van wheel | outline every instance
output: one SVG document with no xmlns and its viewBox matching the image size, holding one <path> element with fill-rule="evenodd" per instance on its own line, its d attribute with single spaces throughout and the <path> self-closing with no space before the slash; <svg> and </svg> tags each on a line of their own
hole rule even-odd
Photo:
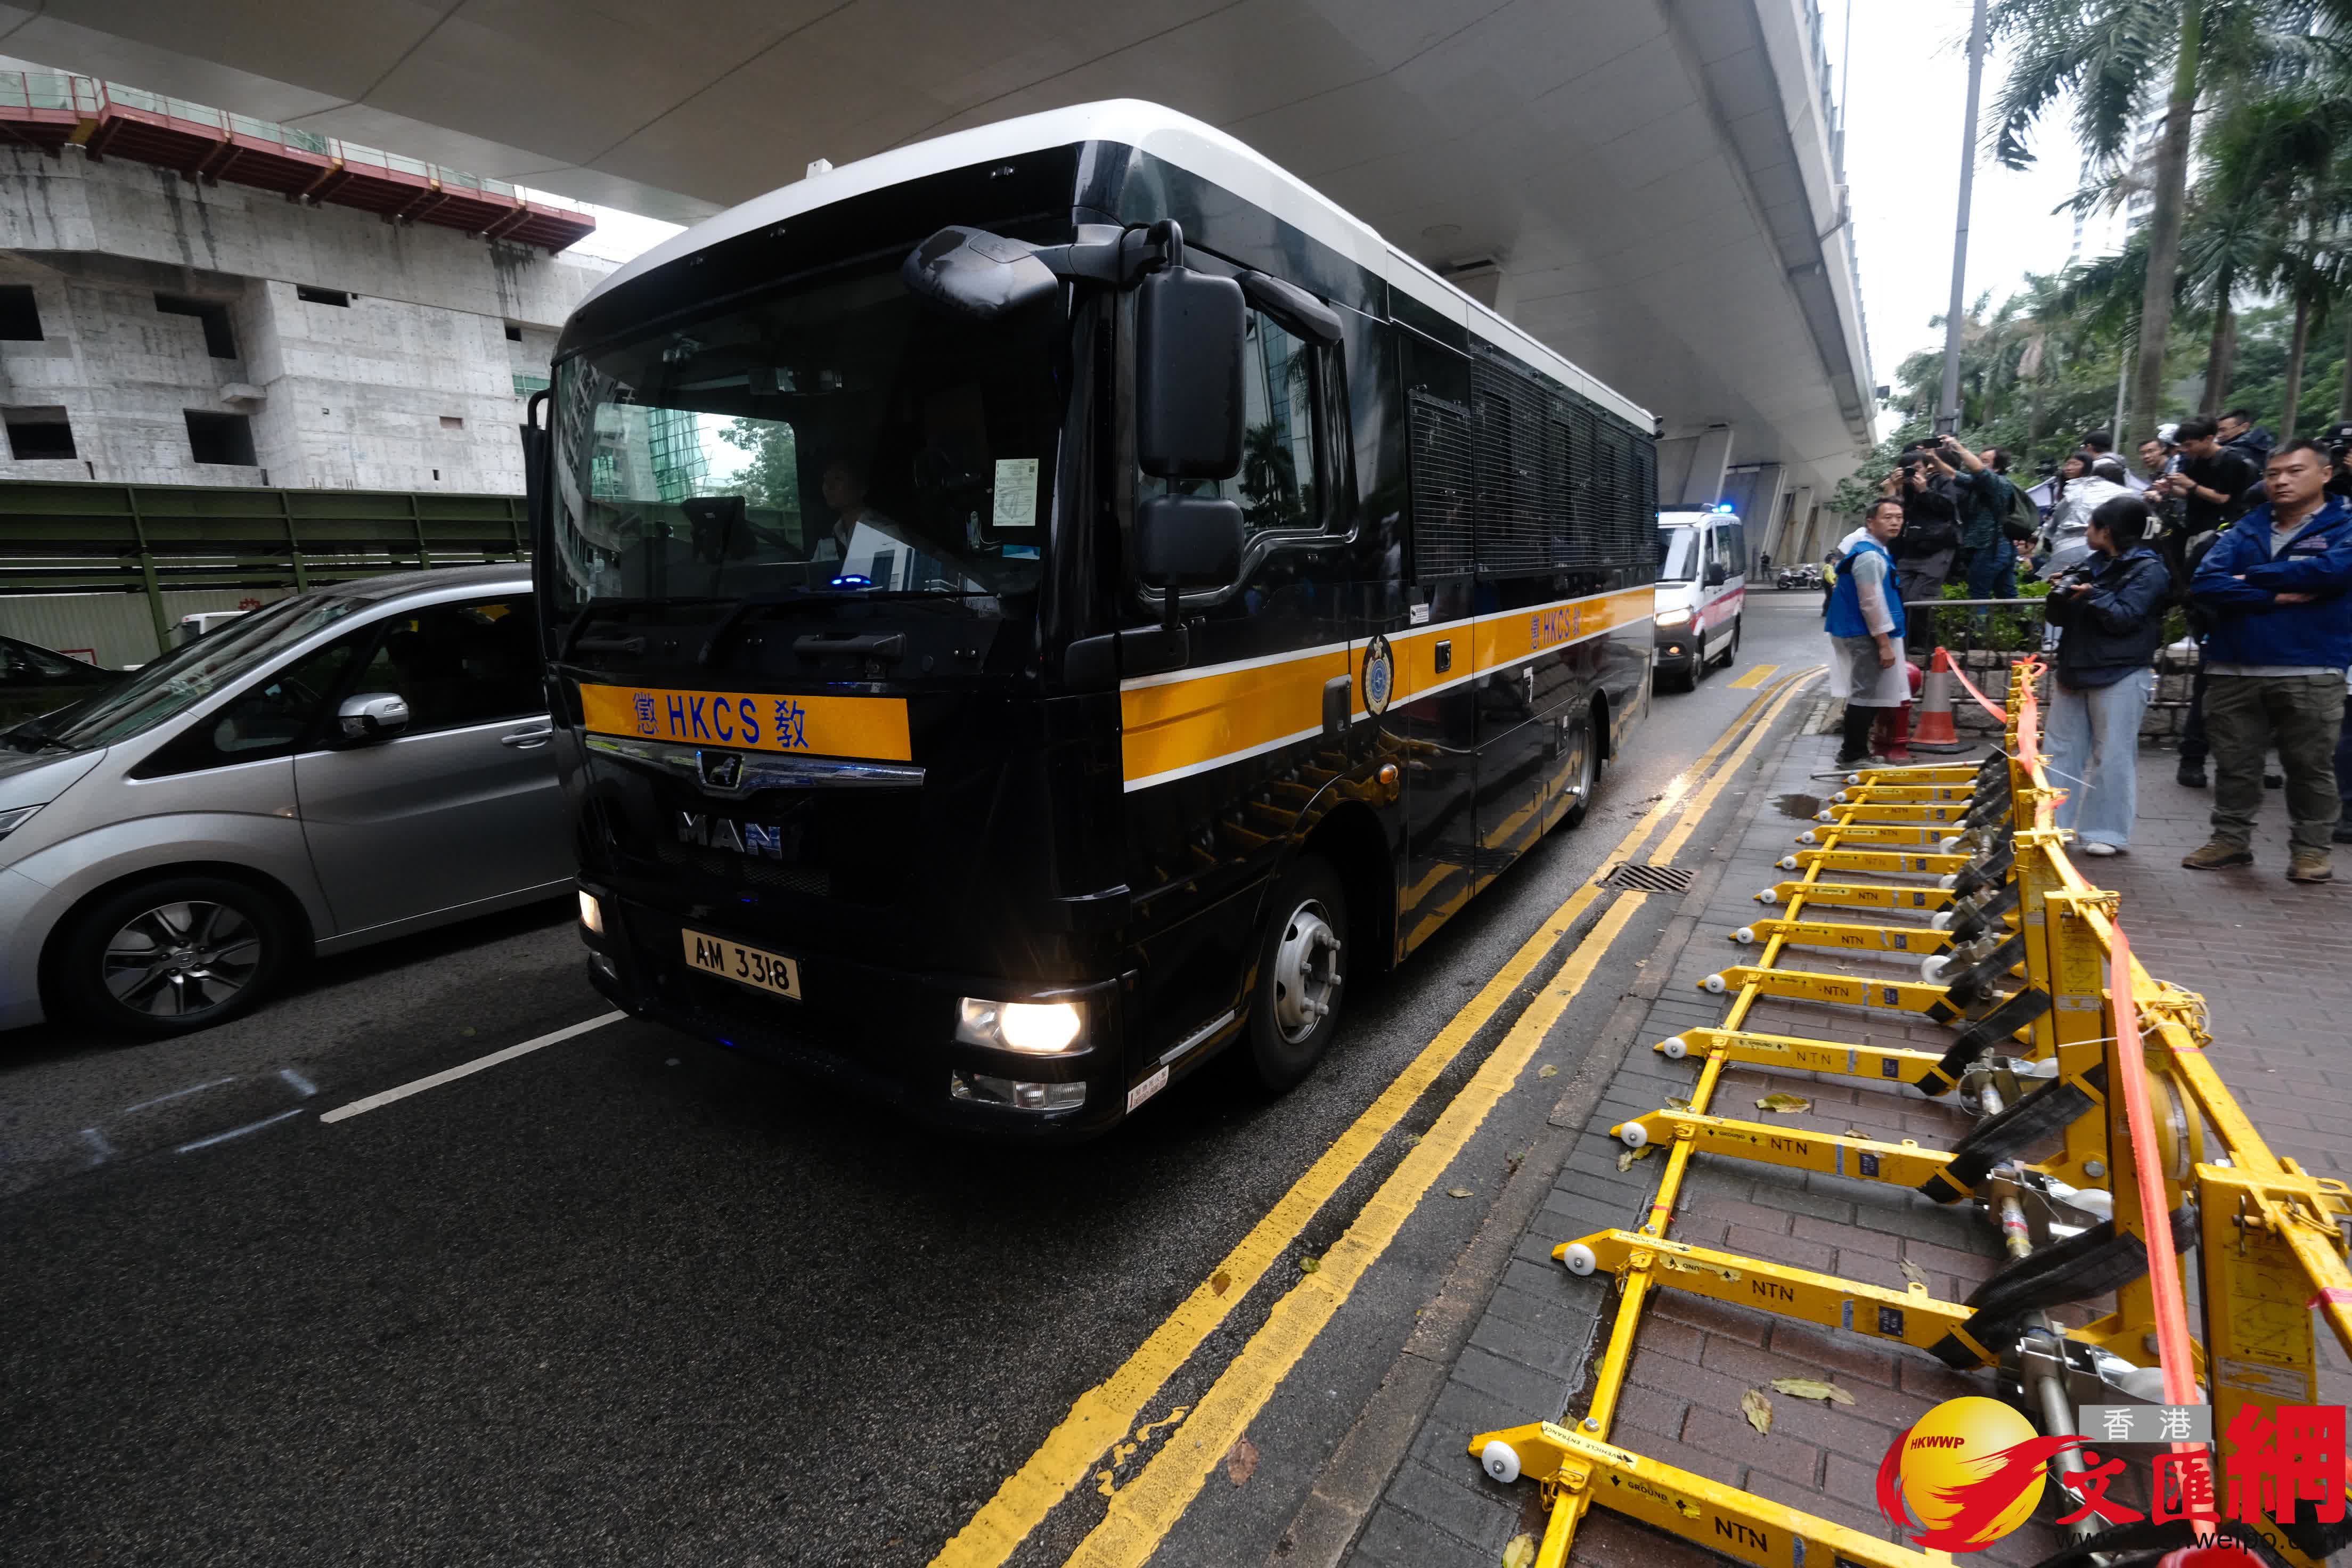
<svg viewBox="0 0 2352 1568">
<path fill-rule="evenodd" d="M 1738 655 L 1744 616 L 1735 617 L 1729 641 L 1721 660 L 1722 667 L 1727 670 L 1735 667 Z"/>
<path fill-rule="evenodd" d="M 1305 1079 L 1323 1055 L 1336 1028 L 1343 994 L 1349 914 L 1344 889 L 1335 872 L 1321 857 L 1307 855 L 1297 859 L 1280 880 L 1268 905 L 1269 918 L 1262 933 L 1249 1030 L 1252 1063 L 1258 1081 L 1269 1091 L 1282 1093 Z"/>
<path fill-rule="evenodd" d="M 245 883 L 216 877 L 184 876 L 159 879 L 121 889 L 81 912 L 63 937 L 53 971 L 61 1004 L 82 1021 L 105 1030 L 158 1036 L 180 1035 L 212 1026 L 252 1010 L 275 989 L 287 970 L 293 943 L 291 925 L 273 899 Z"/>
</svg>

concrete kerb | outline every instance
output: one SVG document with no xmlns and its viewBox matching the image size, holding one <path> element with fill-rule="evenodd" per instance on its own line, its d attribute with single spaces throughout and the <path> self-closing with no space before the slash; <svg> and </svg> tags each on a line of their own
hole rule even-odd
<svg viewBox="0 0 2352 1568">
<path fill-rule="evenodd" d="M 1417 1540 L 1411 1561 L 1429 1568 L 1449 1560 L 1484 1568 L 1508 1537 L 1528 1528 L 1525 1496 L 1490 1482 L 1461 1456 L 1462 1443 L 1477 1421 L 1449 1404 L 1511 1414 L 1548 1403 L 1555 1415 L 1583 1384 L 1604 1302 L 1562 1300 L 1549 1250 L 1559 1240 L 1629 1216 L 1656 1193 L 1657 1169 L 1647 1161 L 1620 1173 L 1602 1097 L 1627 1072 L 1680 1086 L 1691 1076 L 1685 1068 L 1656 1071 L 1634 1046 L 1651 1034 L 1653 1013 L 1686 1004 L 1665 991 L 1701 922 L 1721 923 L 1721 910 L 1707 914 L 1741 846 L 1762 811 L 1778 752 L 1768 740 L 1725 790 L 1729 814 L 1639 974 L 1582 1058 L 1546 1121 L 1549 1132 L 1518 1163 L 1477 1235 L 1458 1258 L 1373 1397 L 1339 1445 L 1267 1560 L 1267 1568 L 1336 1568 L 1357 1547 L 1376 1562 L 1375 1536 Z M 1551 1346 L 1572 1352 L 1566 1374 L 1528 1363 L 1502 1350 L 1483 1357 L 1474 1379 L 1462 1376 L 1465 1353 L 1487 1340 L 1506 1348 L 1532 1330 Z M 1785 740 L 1815 731 L 1823 702 L 1817 699 L 1781 716 L 1773 727 Z M 1604 1163 L 1562 1187 L 1562 1172 L 1595 1158 Z M 1518 1373 L 1507 1398 L 1493 1386 L 1498 1371 Z M 1465 1540 L 1457 1527 L 1465 1517 L 1481 1521 L 1478 1542 Z"/>
</svg>

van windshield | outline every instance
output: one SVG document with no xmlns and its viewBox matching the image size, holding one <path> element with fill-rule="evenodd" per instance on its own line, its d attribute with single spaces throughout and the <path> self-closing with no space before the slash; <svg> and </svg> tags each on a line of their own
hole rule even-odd
<svg viewBox="0 0 2352 1568">
<path fill-rule="evenodd" d="M 844 279 L 782 289 L 702 318 L 572 357 L 559 367 L 554 405 L 553 559 L 541 567 L 555 621 L 593 599 L 782 601 L 803 595 L 920 597 L 971 614 L 997 614 L 1003 598 L 1033 593 L 1040 580 L 1067 382 L 1059 306 L 1034 308 L 998 323 L 970 322 L 920 304 L 900 284 L 895 255 Z"/>
<path fill-rule="evenodd" d="M 278 654 L 358 609 L 366 601 L 337 594 L 310 594 L 288 598 L 243 616 L 126 676 L 121 682 L 80 705 L 19 729 L 11 739 L 75 751 L 116 744 L 173 717 L 238 680 Z"/>
<path fill-rule="evenodd" d="M 1699 577 L 1703 551 L 1703 530 L 1686 525 L 1668 525 L 1660 527 L 1657 581 L 1662 583 L 1696 581 Z"/>
</svg>

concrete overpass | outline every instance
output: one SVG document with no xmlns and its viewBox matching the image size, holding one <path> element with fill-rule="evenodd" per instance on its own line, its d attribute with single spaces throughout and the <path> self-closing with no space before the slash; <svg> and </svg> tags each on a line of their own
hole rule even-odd
<svg viewBox="0 0 2352 1568">
<path fill-rule="evenodd" d="M 1663 498 L 1707 502 L 1730 490 L 1778 556 L 1870 439 L 1871 381 L 1816 0 L 707 0 L 681 7 L 570 0 L 23 0 L 0 4 L 0 53 L 145 87 L 576 197 L 687 222 L 800 177 L 812 159 L 838 164 L 924 137 L 1046 108 L 1124 95 L 1157 100 L 1217 124 L 1311 182 L 1391 239 L 1664 418 Z"/>
</svg>

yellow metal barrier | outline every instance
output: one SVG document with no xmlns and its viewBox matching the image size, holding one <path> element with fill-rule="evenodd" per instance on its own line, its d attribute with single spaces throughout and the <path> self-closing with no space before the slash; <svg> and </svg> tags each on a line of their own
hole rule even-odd
<svg viewBox="0 0 2352 1568">
<path fill-rule="evenodd" d="M 2274 1156 L 2209 1061 L 2202 999 L 2148 976 L 2118 936 L 2116 896 L 2092 888 L 2074 865 L 2051 818 L 2058 793 L 2042 766 L 2032 664 L 2012 681 L 2003 752 L 1985 763 L 1858 772 L 1781 867 L 1801 874 L 1757 894 L 1779 912 L 1735 933 L 1761 953 L 1703 982 L 1732 1001 L 1720 1027 L 1687 1030 L 1654 1048 L 1703 1063 L 1689 1102 L 1625 1121 L 1612 1131 L 1629 1146 L 1665 1148 L 1661 1186 L 1637 1228 L 1604 1231 L 1559 1246 L 1553 1256 L 1574 1274 L 1612 1276 L 1621 1292 L 1584 1414 L 1473 1436 L 1468 1448 L 1498 1480 L 1534 1479 L 1551 1509 L 1535 1568 L 1560 1568 L 1587 1508 L 1602 1505 L 1704 1548 L 1772 1568 L 1843 1561 L 1874 1568 L 1921 1568 L 1950 1558 L 1887 1542 L 1635 1453 L 1609 1440 L 1643 1307 L 1657 1289 L 1684 1291 L 1836 1330 L 1929 1350 L 1956 1368 L 1993 1366 L 2002 1346 L 1981 1342 L 1984 1313 L 1929 1296 L 1923 1283 L 1903 1291 L 1669 1239 L 1668 1221 L 1695 1156 L 1736 1159 L 1909 1186 L 1950 1204 L 2033 1176 L 2064 1184 L 2091 1212 L 2111 1207 L 2114 1235 L 2148 1244 L 2139 1161 L 2188 1242 L 2161 1296 L 2146 1272 L 2114 1285 L 2115 1310 L 2066 1336 L 2142 1367 L 2157 1365 L 2159 1334 L 2180 1338 L 2187 1285 L 2202 1309 L 2201 1336 L 2166 1373 L 2171 1402 L 2210 1403 L 2218 1435 L 2252 1405 L 2263 1414 L 2315 1398 L 2317 1350 L 2310 1308 L 2352 1353 L 2352 1272 L 2345 1261 L 2352 1192 Z M 1724 1068 L 1756 1064 L 1949 1093 L 1974 1065 L 2009 1088 L 1979 1092 L 2000 1107 L 1953 1150 L 1801 1131 L 1718 1116 L 1709 1110 Z M 1923 1014 L 1955 1029 L 1955 1047 L 1943 1054 L 1755 1032 L 1744 1021 L 1767 996 Z M 1806 948 L 1922 957 L 1918 982 L 1864 979 L 1782 966 L 1789 952 Z M 2153 1110 L 2138 1141 L 2127 1124 L 2120 1038 L 2136 1049 Z M 2035 1256 L 2018 1203 L 2010 1195 L 1988 1205 L 2020 1263 Z M 1812 907 L 1927 914 L 1929 925 L 1863 924 L 1808 918 Z M 2317 1561 L 2271 1518 L 2258 1532 L 2289 1563 Z M 2027 1142 L 2061 1148 L 2038 1163 L 2015 1157 Z M 1854 881 L 1854 875 L 1938 878 L 1936 883 Z"/>
</svg>

